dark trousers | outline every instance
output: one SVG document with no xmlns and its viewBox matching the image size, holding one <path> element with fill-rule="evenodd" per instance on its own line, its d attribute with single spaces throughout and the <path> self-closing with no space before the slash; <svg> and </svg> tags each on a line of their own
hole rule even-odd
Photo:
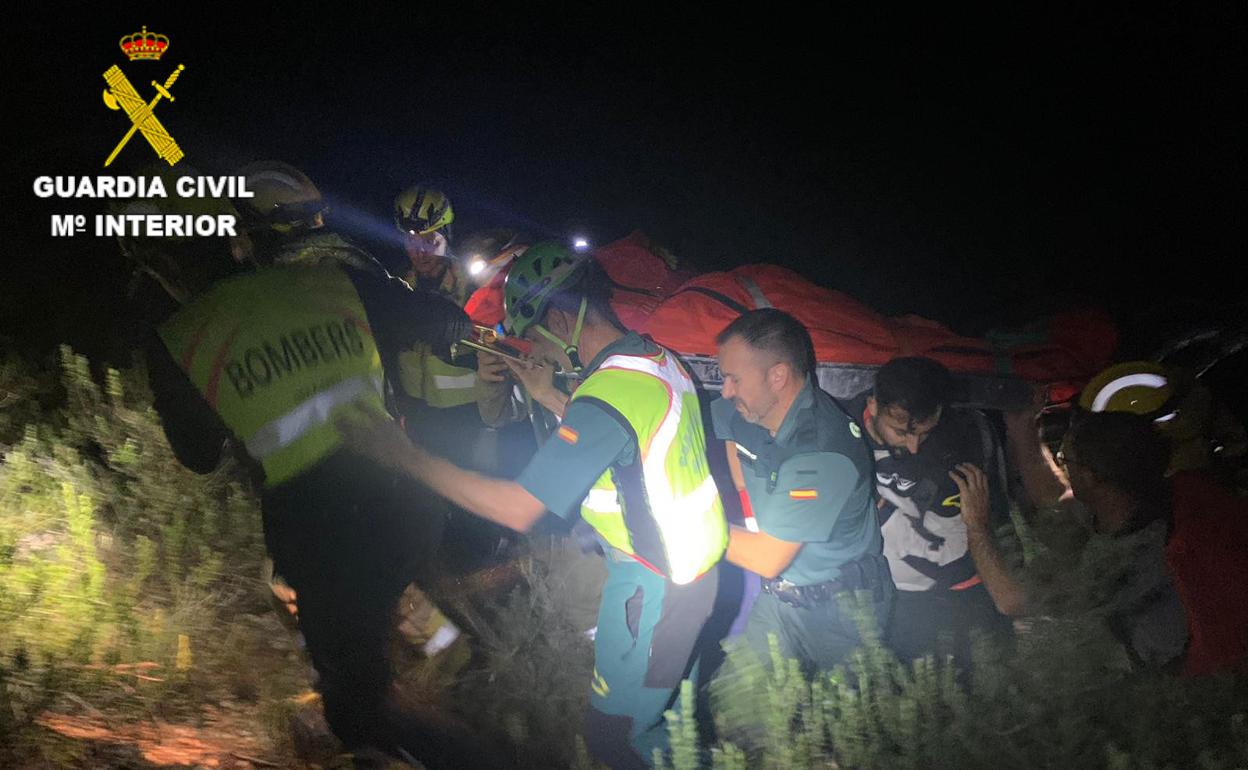
<svg viewBox="0 0 1248 770">
<path fill-rule="evenodd" d="M 781 656 L 798 660 L 808 675 L 821 671 L 827 671 L 844 662 L 862 642 L 856 619 L 842 608 L 840 594 L 807 607 L 792 606 L 771 593 L 763 592 L 755 600 L 747 620 L 743 640 L 766 666 L 771 664 L 769 636 L 776 635 Z M 895 588 L 883 555 L 870 555 L 843 567 L 844 572 L 854 571 L 855 576 L 846 591 L 868 591 L 871 596 L 872 621 L 878 631 L 883 631 L 891 610 Z"/>
<path fill-rule="evenodd" d="M 977 632 L 989 634 L 995 638 L 1008 638 L 1012 632 L 1009 619 L 997 611 L 985 587 L 979 584 L 963 590 L 897 591 L 887 630 L 887 642 L 899 659 L 906 662 L 928 655 L 935 655 L 939 660 L 951 655 L 957 668 L 967 672 L 972 664 L 972 646 Z"/>
<path fill-rule="evenodd" d="M 298 593 L 299 622 L 316 671 L 328 724 L 348 749 L 370 744 L 385 749 L 404 744 L 400 722 L 387 703 L 392 674 L 388 649 L 396 602 L 410 581 L 425 585 L 442 535 L 443 515 L 425 515 L 421 502 L 433 494 L 413 484 L 404 483 L 361 458 L 341 452 L 295 480 L 265 493 L 262 500 L 265 540 L 276 569 Z"/>
<path fill-rule="evenodd" d="M 770 594 L 764 593 L 754 603 L 743 638 L 762 662 L 770 664 L 769 635 L 776 635 L 782 656 L 800 661 L 804 671 L 810 674 L 831 669 L 845 662 L 850 654 L 863 643 L 854 618 L 843 610 L 836 598 L 810 608 L 801 608 L 788 605 Z M 882 630 L 892 602 L 892 583 L 882 586 L 872 605 L 876 626 Z"/>
</svg>

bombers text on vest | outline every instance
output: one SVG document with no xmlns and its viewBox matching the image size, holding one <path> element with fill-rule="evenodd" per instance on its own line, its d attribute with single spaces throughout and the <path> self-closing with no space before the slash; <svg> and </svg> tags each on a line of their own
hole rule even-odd
<svg viewBox="0 0 1248 770">
<path fill-rule="evenodd" d="M 243 441 L 249 455 L 262 464 L 266 486 L 274 486 L 291 479 L 333 453 L 342 443 L 332 419 L 342 407 L 355 403 L 384 415 L 382 363 L 363 306 L 349 277 L 335 266 L 271 268 L 225 280 L 215 285 L 159 328 L 160 336 L 178 364 L 231 431 Z"/>
</svg>

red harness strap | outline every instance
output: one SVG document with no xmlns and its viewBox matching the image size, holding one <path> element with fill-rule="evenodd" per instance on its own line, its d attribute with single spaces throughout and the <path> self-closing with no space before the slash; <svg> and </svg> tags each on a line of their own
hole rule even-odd
<svg viewBox="0 0 1248 770">
<path fill-rule="evenodd" d="M 956 584 L 950 587 L 949 590 L 954 591 L 961 591 L 982 583 L 982 579 L 978 574 L 969 579 Z"/>
</svg>

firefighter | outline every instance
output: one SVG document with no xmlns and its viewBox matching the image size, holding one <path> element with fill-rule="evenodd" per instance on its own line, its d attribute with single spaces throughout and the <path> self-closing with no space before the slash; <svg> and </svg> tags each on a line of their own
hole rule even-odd
<svg viewBox="0 0 1248 770">
<path fill-rule="evenodd" d="M 397 600 L 411 581 L 428 585 L 443 523 L 440 517 L 411 509 L 422 490 L 345 448 L 332 418 L 348 405 L 389 421 L 384 388 L 386 365 L 397 351 L 421 343 L 443 352 L 467 330 L 467 319 L 454 304 L 428 292 L 415 292 L 377 268 L 367 254 L 318 232 L 324 210 L 310 180 L 294 169 L 277 163 L 247 169 L 256 197 L 243 213 L 249 236 L 235 243 L 235 273 L 197 289 L 189 302 L 160 325 L 148 349 L 149 373 L 157 410 L 174 453 L 191 471 L 214 471 L 226 441 L 233 445 L 259 488 L 266 546 L 275 566 L 298 595 L 299 620 L 317 675 L 328 724 L 349 750 L 376 747 L 401 757 L 413 753 L 430 766 L 457 767 L 481 761 L 463 741 L 447 740 L 455 727 L 412 718 L 393 702 L 387 641 Z"/>
<path fill-rule="evenodd" d="M 462 267 L 450 255 L 451 224 L 454 220 L 454 212 L 450 201 L 443 192 L 420 184 L 407 187 L 395 197 L 393 208 L 394 223 L 401 236 L 404 250 L 410 262 L 410 270 L 403 276 L 412 286 L 436 291 L 449 297 L 462 307 L 467 300 L 472 287 Z"/>
</svg>

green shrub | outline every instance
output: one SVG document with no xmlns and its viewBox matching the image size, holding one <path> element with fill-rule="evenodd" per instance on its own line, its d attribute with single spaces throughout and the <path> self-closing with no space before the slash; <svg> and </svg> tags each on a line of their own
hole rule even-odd
<svg viewBox="0 0 1248 770">
<path fill-rule="evenodd" d="M 226 460 L 213 474 L 199 476 L 184 469 L 173 456 L 152 406 L 141 366 L 126 371 L 106 370 L 101 388 L 85 359 L 64 348 L 60 357 L 64 403 L 24 426 L 24 434 L 6 451 L 0 464 L 0 665 L 10 672 L 0 707 L 0 722 L 34 716 L 20 704 L 36 702 L 49 693 L 19 692 L 14 682 L 58 677 L 56 693 L 86 693 L 94 700 L 138 700 L 144 709 L 171 699 L 189 701 L 209 697 L 212 689 L 200 690 L 184 653 L 179 669 L 179 644 L 193 653 L 189 660 L 206 664 L 224 648 L 239 609 L 260 606 L 263 547 L 258 506 L 235 463 Z"/>
<path fill-rule="evenodd" d="M 465 608 L 479 656 L 477 664 L 464 675 L 453 697 L 457 707 L 483 729 L 501 732 L 518 747 L 528 767 L 589 767 L 579 737 L 587 702 L 593 662 L 593 644 L 583 633 L 585 594 L 594 592 L 594 579 L 601 585 L 601 564 L 584 558 L 574 546 L 558 538 L 538 538 L 530 540 L 530 553 L 518 560 L 524 580 L 506 595 Z"/>
<path fill-rule="evenodd" d="M 730 677 L 715 689 L 713 707 L 722 742 L 706 750 L 691 727 L 688 706 L 680 713 L 668 712 L 672 749 L 669 767 L 679 770 L 707 767 L 806 768 L 1098 768 L 1243 768 L 1248 758 L 1248 683 L 1241 676 L 1186 681 L 1160 672 L 1133 672 L 1121 664 L 1121 649 L 1103 633 L 1097 616 L 1034 620 L 1022 629 L 1013 648 L 980 643 L 971 681 L 960 682 L 949 662 L 925 659 L 902 665 L 873 636 L 866 603 L 846 607 L 855 614 L 866 642 L 841 669 L 806 680 L 793 661 L 781 660 L 773 644 L 773 660 L 766 666 L 747 649 L 735 649 L 729 654 Z"/>
</svg>

